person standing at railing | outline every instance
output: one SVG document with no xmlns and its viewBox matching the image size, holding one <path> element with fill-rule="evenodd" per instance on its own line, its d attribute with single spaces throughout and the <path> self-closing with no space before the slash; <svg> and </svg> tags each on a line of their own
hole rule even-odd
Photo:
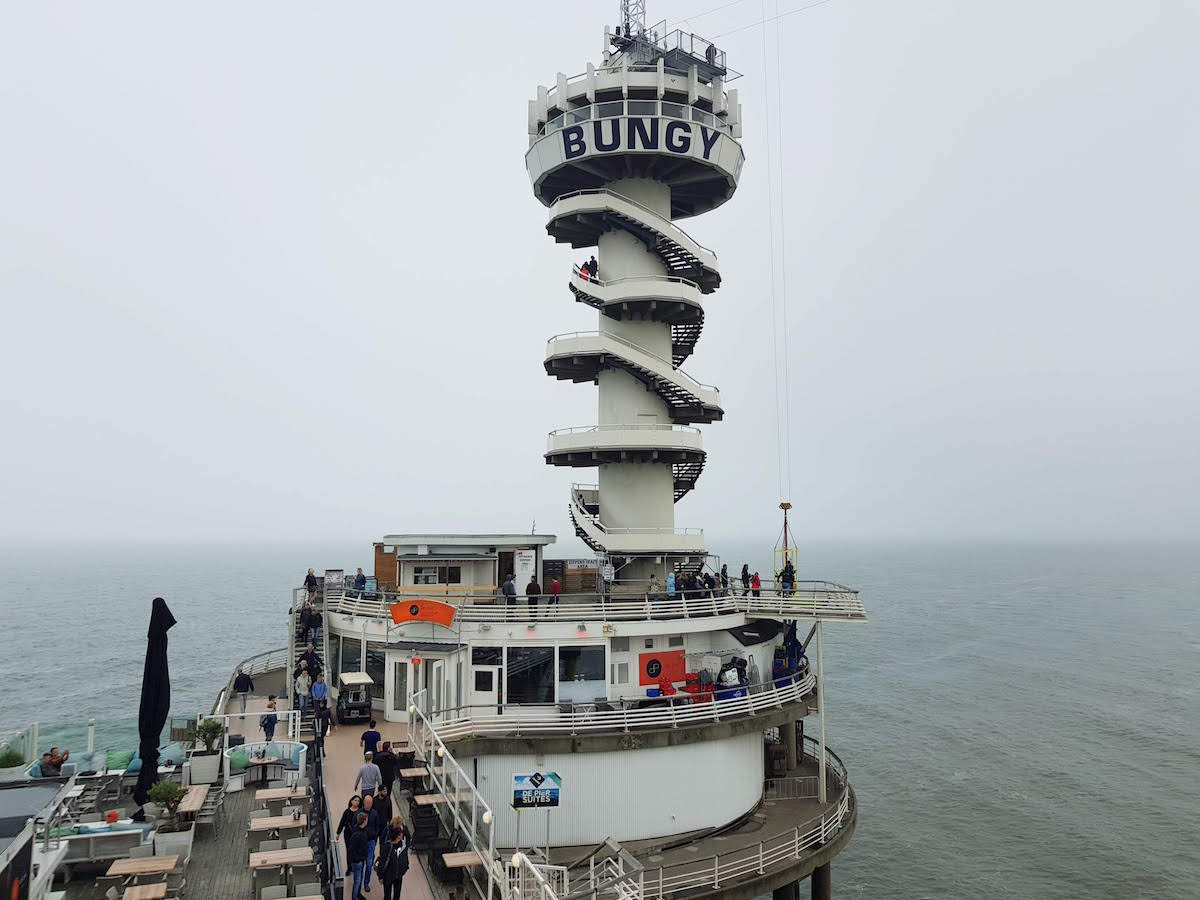
<svg viewBox="0 0 1200 900">
<path fill-rule="evenodd" d="M 656 572 L 651 574 L 648 581 L 647 591 L 647 595 L 650 600 L 658 600 L 661 589 Z"/>
<path fill-rule="evenodd" d="M 241 666 L 237 666 L 233 687 L 234 692 L 238 695 L 240 706 L 240 711 L 245 714 L 248 693 L 254 689 L 254 685 L 252 680 L 249 675 L 244 672 Z"/>
<path fill-rule="evenodd" d="M 598 264 L 595 255 L 593 254 L 587 264 L 591 281 L 598 281 Z"/>
<path fill-rule="evenodd" d="M 537 617 L 538 599 L 542 592 L 541 586 L 537 580 L 535 575 L 531 575 L 530 580 L 525 589 L 525 593 L 529 610 L 529 615 L 531 620 Z"/>
<path fill-rule="evenodd" d="M 793 594 L 796 577 L 794 568 L 790 559 L 778 576 L 782 586 L 784 596 L 790 596 Z"/>
<path fill-rule="evenodd" d="M 366 577 L 361 567 L 358 567 L 353 583 L 353 587 L 357 595 L 361 600 L 366 587 Z"/>
<path fill-rule="evenodd" d="M 727 595 L 729 591 L 729 576 L 727 564 L 723 564 L 720 571 L 719 578 L 722 594 Z"/>
<path fill-rule="evenodd" d="M 761 593 L 761 579 L 759 574 L 756 570 L 750 580 L 751 593 L 753 597 L 760 597 Z"/>
<path fill-rule="evenodd" d="M 548 602 L 557 608 L 557 604 L 562 591 L 562 585 L 558 577 L 556 575 L 552 580 L 550 586 L 550 598 Z"/>
<path fill-rule="evenodd" d="M 668 572 L 666 582 L 666 588 L 669 600 L 674 601 L 676 590 L 676 577 L 673 569 Z"/>
<path fill-rule="evenodd" d="M 748 564 L 743 564 L 741 575 L 741 579 L 743 587 L 743 596 L 748 596 L 750 591 L 751 581 L 751 576 L 749 571 Z"/>
<path fill-rule="evenodd" d="M 514 581 L 514 575 L 510 572 L 506 577 L 505 581 L 501 589 L 501 592 L 505 599 L 505 603 L 510 606 L 515 603 L 517 594 Z"/>
</svg>

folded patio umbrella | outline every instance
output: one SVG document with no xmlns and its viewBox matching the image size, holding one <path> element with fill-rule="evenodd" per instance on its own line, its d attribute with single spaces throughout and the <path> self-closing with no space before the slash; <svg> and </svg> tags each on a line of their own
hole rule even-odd
<svg viewBox="0 0 1200 900">
<path fill-rule="evenodd" d="M 139 711 L 139 753 L 142 763 L 133 797 L 140 807 L 148 801 L 148 789 L 158 780 L 158 750 L 162 730 L 169 714 L 170 702 L 170 684 L 167 653 L 168 645 L 167 631 L 177 623 L 162 597 L 157 597 L 153 600 Z"/>
</svg>

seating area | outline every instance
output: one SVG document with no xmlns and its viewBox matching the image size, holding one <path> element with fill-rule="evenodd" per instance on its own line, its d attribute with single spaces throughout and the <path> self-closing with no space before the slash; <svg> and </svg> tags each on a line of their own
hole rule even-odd
<svg viewBox="0 0 1200 900">
<path fill-rule="evenodd" d="M 279 779 L 255 791 L 252 805 L 247 817 L 246 840 L 246 856 L 251 874 L 251 893 L 255 900 L 276 900 L 289 897 L 312 897 L 320 894 L 320 872 L 308 834 L 308 817 L 312 807 L 312 792 L 306 777 L 298 776 L 289 783 Z"/>
</svg>

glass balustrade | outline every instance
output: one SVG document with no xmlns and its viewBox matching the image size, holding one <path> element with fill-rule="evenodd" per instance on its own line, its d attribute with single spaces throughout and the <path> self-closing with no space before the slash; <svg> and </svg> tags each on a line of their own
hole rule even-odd
<svg viewBox="0 0 1200 900">
<path fill-rule="evenodd" d="M 609 101 L 569 110 L 550 119 L 539 133 L 546 134 L 595 119 L 606 119 L 627 116 L 639 117 L 658 116 L 675 119 L 690 120 L 725 133 L 731 133 L 731 128 L 727 122 L 704 110 L 685 104 L 653 100 L 630 100 L 626 101 Z"/>
</svg>

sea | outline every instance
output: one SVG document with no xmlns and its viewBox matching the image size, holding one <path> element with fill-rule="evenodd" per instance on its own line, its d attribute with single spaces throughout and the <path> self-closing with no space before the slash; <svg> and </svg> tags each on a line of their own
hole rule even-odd
<svg viewBox="0 0 1200 900">
<path fill-rule="evenodd" d="M 799 576 L 834 580 L 860 589 L 870 617 L 866 624 L 830 624 L 824 638 L 828 743 L 847 764 L 860 809 L 857 833 L 832 867 L 836 898 L 1197 898 L 1200 890 L 1200 543 L 816 542 L 800 547 Z M 0 614 L 5 642 L 0 657 L 0 737 L 39 723 L 41 745 L 84 746 L 88 718 L 96 718 L 96 747 L 133 749 L 150 600 L 164 596 L 179 623 L 169 633 L 174 717 L 207 710 L 239 660 L 287 643 L 281 617 L 307 568 L 369 566 L 369 542 L 310 544 L 155 543 L 87 545 L 65 542 L 0 546 Z M 714 548 L 736 573 L 744 562 L 765 573 L 771 569 L 771 548 L 743 540 Z"/>
</svg>

